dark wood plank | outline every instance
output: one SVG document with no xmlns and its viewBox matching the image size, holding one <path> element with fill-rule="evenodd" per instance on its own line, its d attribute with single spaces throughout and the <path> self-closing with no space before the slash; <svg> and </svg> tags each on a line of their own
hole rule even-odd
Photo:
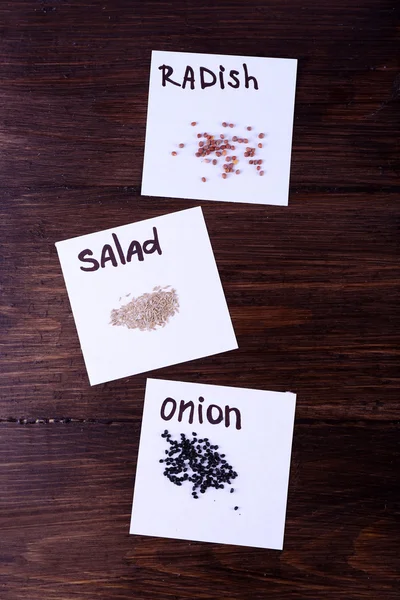
<svg viewBox="0 0 400 600">
<path fill-rule="evenodd" d="M 305 599 L 392 600 L 399 598 L 399 342 L 399 123 L 398 4 L 387 0 L 305 2 L 298 0 L 199 0 L 195 2 L 131 1 L 0 0 L 0 162 L 1 320 L 0 423 L 0 462 L 2 489 L 0 497 L 0 596 L 2 600 L 142 599 L 161 600 L 223 600 Z M 194 206 L 195 202 L 140 197 L 140 188 L 151 49 L 298 57 L 299 63 L 289 208 L 203 203 L 203 209 L 240 346 L 238 351 L 157 371 L 151 376 L 298 392 L 298 400 L 284 552 L 128 536 L 128 529 L 146 374 L 90 388 L 54 246 L 58 240 Z"/>
<path fill-rule="evenodd" d="M 346 598 L 376 599 L 379 595 L 392 600 L 398 597 L 398 556 L 391 541 L 399 514 L 396 487 L 398 476 L 398 428 L 392 425 L 378 427 L 314 424 L 296 424 L 295 432 L 285 548 L 282 552 L 172 540 L 128 536 L 134 472 L 138 446 L 139 418 L 133 423 L 106 425 L 85 423 L 21 425 L 9 424 L 2 427 L 1 480 L 7 495 L 1 498 L 3 519 L 1 572 L 5 582 L 3 597 L 31 599 L 100 598 L 169 598 L 214 600 L 220 598 L 235 600 L 249 597 L 260 600 L 266 597 L 306 599 L 324 598 L 335 600 L 346 592 Z"/>
<path fill-rule="evenodd" d="M 134 2 L 130 0 L 78 3 L 58 1 L 37 3 L 25 0 L 14 0 L 12 11 L 5 1 L 0 16 L 4 29 L 2 48 L 6 59 L 0 68 L 1 80 L 2 116 L 7 135 L 1 142 L 4 163 L 3 182 L 9 185 L 105 185 L 140 186 L 150 58 L 151 49 L 179 50 L 263 56 L 298 57 L 299 63 L 292 176 L 292 185 L 359 186 L 398 186 L 399 166 L 396 147 L 393 143 L 393 128 L 398 126 L 397 102 L 400 88 L 398 73 L 398 42 L 395 29 L 396 3 L 388 1 L 366 0 L 360 5 L 343 0 L 334 6 L 327 0 L 317 3 L 300 1 L 222 0 L 218 5 L 205 0 L 195 2 Z"/>
<path fill-rule="evenodd" d="M 289 208 L 242 206 L 208 202 L 203 208 L 239 342 L 240 350 L 156 371 L 156 376 L 194 381 L 200 378 L 211 383 L 230 384 L 233 378 L 238 385 L 298 391 L 298 417 L 326 419 L 398 419 L 399 353 L 398 334 L 400 317 L 398 309 L 400 293 L 396 207 L 394 195 L 374 194 L 372 204 L 365 194 L 297 194 Z M 10 196 L 0 220 L 0 236 L 9 252 L 6 264 L 7 280 L 2 299 L 4 325 L 7 335 L 0 381 L 5 392 L 0 402 L 0 417 L 37 418 L 59 417 L 120 419 L 130 418 L 133 402 L 142 403 L 146 374 L 89 388 L 75 327 L 54 244 L 58 240 L 195 205 L 177 200 L 149 200 L 121 190 L 98 191 L 87 188 L 83 190 L 57 190 L 55 203 L 54 191 L 26 192 Z"/>
</svg>

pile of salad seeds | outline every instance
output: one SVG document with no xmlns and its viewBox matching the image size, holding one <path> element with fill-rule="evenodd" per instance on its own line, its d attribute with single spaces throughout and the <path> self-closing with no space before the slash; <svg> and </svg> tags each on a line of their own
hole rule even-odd
<svg viewBox="0 0 400 600">
<path fill-rule="evenodd" d="M 238 155 L 240 151 L 243 156 L 243 160 L 248 159 L 248 164 L 253 165 L 258 175 L 263 176 L 265 173 L 261 166 L 264 163 L 262 159 L 253 159 L 258 149 L 263 149 L 263 144 L 259 141 L 256 146 L 251 146 L 248 137 L 230 136 L 224 133 L 216 134 L 202 133 L 197 133 L 198 147 L 195 156 L 202 159 L 203 162 L 222 166 L 222 178 L 226 180 L 229 175 L 234 174 L 239 175 L 242 171 L 237 166 L 241 160 Z M 232 123 L 223 122 L 221 127 L 234 129 L 235 125 Z M 261 140 L 265 137 L 265 133 L 259 133 L 257 139 Z M 171 151 L 172 156 L 178 156 L 178 151 Z M 190 125 L 194 127 L 199 124 L 193 120 Z M 177 146 L 181 149 L 185 147 L 185 143 L 181 143 Z M 246 130 L 250 132 L 254 129 L 249 125 Z M 203 176 L 200 181 L 206 182 L 207 178 Z M 234 153 L 236 150 L 236 154 L 227 154 L 230 152 Z M 207 158 L 211 155 L 216 158 Z M 244 144 L 244 150 L 240 145 Z"/>
<path fill-rule="evenodd" d="M 129 302 L 118 309 L 112 309 L 110 317 L 110 324 L 114 326 L 124 326 L 130 329 L 138 329 L 141 331 L 154 331 L 158 327 L 164 327 L 175 314 L 179 312 L 179 301 L 177 291 L 169 285 L 164 287 L 158 286 L 154 287 L 152 293 L 145 293 Z"/>
<path fill-rule="evenodd" d="M 226 483 L 230 485 L 232 480 L 239 476 L 225 458 L 225 454 L 218 453 L 219 445 L 212 445 L 208 438 L 198 438 L 196 432 L 192 433 L 193 438 L 188 438 L 184 433 L 180 433 L 180 441 L 173 440 L 171 435 L 166 429 L 160 437 L 165 438 L 170 447 L 165 452 L 165 457 L 158 462 L 165 464 L 164 475 L 172 483 L 180 487 L 187 480 L 192 486 L 192 498 L 199 499 L 199 493 L 205 493 L 208 488 L 224 489 Z M 235 490 L 230 488 L 231 493 Z"/>
</svg>

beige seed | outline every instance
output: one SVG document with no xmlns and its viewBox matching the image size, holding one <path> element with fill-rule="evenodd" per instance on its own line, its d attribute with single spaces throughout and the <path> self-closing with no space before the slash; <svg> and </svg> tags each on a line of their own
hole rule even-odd
<svg viewBox="0 0 400 600">
<path fill-rule="evenodd" d="M 129 302 L 118 309 L 112 309 L 110 316 L 110 324 L 114 326 L 124 326 L 130 329 L 138 329 L 141 331 L 152 331 L 159 327 L 164 327 L 172 316 L 179 312 L 179 302 L 176 290 L 168 286 L 164 287 L 156 286 L 151 293 L 145 293 Z"/>
</svg>

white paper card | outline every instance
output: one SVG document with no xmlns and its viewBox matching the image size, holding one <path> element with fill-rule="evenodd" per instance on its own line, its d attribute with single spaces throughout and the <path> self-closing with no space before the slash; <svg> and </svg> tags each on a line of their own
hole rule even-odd
<svg viewBox="0 0 400 600">
<path fill-rule="evenodd" d="M 136 477 L 130 533 L 135 534 L 232 544 L 277 549 L 282 550 L 296 397 L 294 393 L 284 393 L 151 379 L 147 383 Z M 186 436 L 183 446 L 174 451 L 174 441 L 182 442 L 181 433 Z M 168 477 L 183 478 L 187 478 L 179 485 Z M 189 481 L 192 476 L 200 478 L 200 487 L 192 488 L 199 480 Z M 172 438 L 165 438 L 165 429 Z M 225 477 L 226 482 L 216 483 Z M 233 472 L 231 479 L 226 475 Z M 172 470 L 168 476 L 163 473 Z"/>
<path fill-rule="evenodd" d="M 142 195 L 266 204 L 287 205 L 289 182 L 297 60 L 175 52 L 152 51 L 145 151 L 142 185 Z M 221 156 L 214 149 L 207 155 L 195 156 L 206 150 L 207 141 L 213 142 L 208 149 L 219 143 Z M 224 165 L 233 170 L 225 173 Z M 215 140 L 203 137 L 205 132 Z M 228 148 L 220 149 L 227 144 Z"/>
<path fill-rule="evenodd" d="M 63 241 L 56 244 L 91 385 L 96 384 L 238 348 L 201 208 L 191 209 Z"/>
</svg>

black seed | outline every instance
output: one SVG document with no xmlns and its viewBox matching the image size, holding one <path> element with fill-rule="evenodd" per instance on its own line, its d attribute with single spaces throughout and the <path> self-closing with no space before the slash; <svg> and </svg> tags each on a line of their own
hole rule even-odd
<svg viewBox="0 0 400 600">
<path fill-rule="evenodd" d="M 180 441 L 170 439 L 172 434 L 166 433 L 167 441 L 170 446 L 166 453 L 168 457 L 166 460 L 160 460 L 160 462 L 165 462 L 168 467 L 163 473 L 172 483 L 180 487 L 186 481 L 190 482 L 192 489 L 192 497 L 198 499 L 198 492 L 204 494 L 209 488 L 220 489 L 224 489 L 224 483 L 230 484 L 230 479 L 236 477 L 237 473 L 233 469 L 222 457 L 226 456 L 214 451 L 220 447 L 210 444 L 208 439 L 187 438 L 185 434 L 180 434 Z M 192 435 L 197 435 L 194 431 Z"/>
<path fill-rule="evenodd" d="M 236 506 L 234 508 L 235 511 L 239 509 L 238 508 L 240 507 Z"/>
<path fill-rule="evenodd" d="M 234 492 L 234 488 L 231 488 L 230 491 L 230 493 L 233 493 Z"/>
</svg>

